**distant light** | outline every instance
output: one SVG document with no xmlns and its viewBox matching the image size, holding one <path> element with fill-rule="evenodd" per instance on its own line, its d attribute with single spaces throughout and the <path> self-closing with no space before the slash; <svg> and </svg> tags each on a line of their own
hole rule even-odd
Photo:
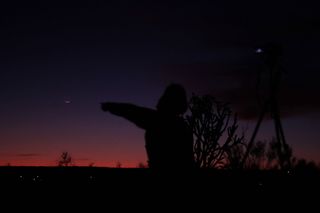
<svg viewBox="0 0 320 213">
<path fill-rule="evenodd" d="M 64 103 L 67 104 L 71 104 L 71 100 L 65 100 Z"/>
<path fill-rule="evenodd" d="M 263 49 L 259 48 L 257 50 L 256 48 L 256 53 L 259 53 L 257 54 L 262 53 L 263 53 Z"/>
<path fill-rule="evenodd" d="M 24 178 L 22 177 L 24 176 L 19 176 L 20 179 Z"/>
</svg>

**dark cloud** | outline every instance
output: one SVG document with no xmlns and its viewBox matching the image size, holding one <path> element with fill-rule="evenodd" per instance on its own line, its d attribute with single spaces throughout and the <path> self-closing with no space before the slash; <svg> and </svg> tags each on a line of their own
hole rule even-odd
<svg viewBox="0 0 320 213">
<path fill-rule="evenodd" d="M 319 38 L 320 34 L 320 16 L 316 10 L 317 2 L 313 5 L 290 3 L 290 9 L 284 1 L 276 3 L 272 1 L 255 3 L 242 2 L 234 3 L 232 7 L 227 7 L 223 4 L 209 4 L 208 8 L 215 8 L 211 14 L 207 14 L 205 9 L 195 20 L 202 21 L 193 33 L 197 32 L 198 36 L 194 36 L 199 48 L 193 50 L 193 56 L 188 55 L 185 51 L 180 58 L 184 59 L 166 65 L 162 70 L 166 79 L 182 83 L 193 92 L 203 94 L 209 93 L 224 101 L 230 102 L 243 119 L 254 119 L 259 113 L 260 108 L 257 99 L 263 90 L 257 91 L 257 73 L 262 69 L 262 63 L 254 52 L 254 48 L 269 42 L 276 42 L 282 45 L 284 52 L 282 60 L 285 71 L 279 98 L 280 110 L 283 116 L 292 116 L 320 111 L 320 100 L 318 96 L 320 89 L 318 81 L 320 74 L 319 58 L 317 53 L 320 46 Z M 205 46 L 201 46 L 201 42 L 197 40 L 200 36 Z"/>
<path fill-rule="evenodd" d="M 191 64 L 179 64 L 171 65 L 166 68 L 171 76 L 174 72 L 175 79 L 177 79 L 193 92 L 200 94 L 211 94 L 221 100 L 231 103 L 232 107 L 238 112 L 242 119 L 255 119 L 258 115 L 262 107 L 257 100 L 267 96 L 268 91 L 265 86 L 268 82 L 265 74 L 262 74 L 260 78 L 261 82 L 258 87 L 258 73 L 263 70 L 262 64 L 256 64 L 214 63 L 195 63 Z M 285 72 L 283 76 L 283 80 L 280 88 L 279 97 L 280 114 L 284 117 L 316 112 L 320 112 L 320 101 L 319 97 L 320 86 L 318 82 L 320 76 L 314 66 L 304 66 L 298 65 L 295 69 Z M 304 67 L 308 67 L 307 70 L 299 72 Z"/>
</svg>

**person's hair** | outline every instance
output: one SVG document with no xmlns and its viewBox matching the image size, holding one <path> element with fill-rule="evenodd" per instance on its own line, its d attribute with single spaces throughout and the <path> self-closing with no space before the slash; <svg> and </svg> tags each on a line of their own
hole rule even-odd
<svg viewBox="0 0 320 213">
<path fill-rule="evenodd" d="M 188 105 L 186 92 L 183 86 L 182 86 L 178 84 L 170 84 L 166 89 L 164 93 L 160 99 L 157 105 L 157 110 L 163 112 L 177 115 L 182 114 L 184 114 L 187 110 Z"/>
</svg>

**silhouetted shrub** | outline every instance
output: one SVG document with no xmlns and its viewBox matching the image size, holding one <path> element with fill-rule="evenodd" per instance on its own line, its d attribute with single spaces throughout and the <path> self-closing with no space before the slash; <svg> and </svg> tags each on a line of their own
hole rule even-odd
<svg viewBox="0 0 320 213">
<path fill-rule="evenodd" d="M 299 159 L 293 167 L 294 172 L 298 174 L 309 175 L 313 175 L 318 174 L 320 173 L 320 169 L 316 164 L 314 161 L 308 161 L 304 159 Z"/>
<path fill-rule="evenodd" d="M 149 167 L 145 164 L 141 162 L 137 165 L 137 168 L 147 168 Z"/>
<path fill-rule="evenodd" d="M 215 98 L 209 95 L 203 96 L 199 96 L 193 95 L 190 101 L 189 106 L 190 114 L 186 116 L 187 123 L 193 131 L 194 139 L 194 154 L 196 167 L 201 168 L 221 168 L 225 166 L 226 162 L 226 155 L 229 154 L 233 147 L 243 142 L 245 136 L 238 136 L 236 132 L 238 128 L 237 120 L 237 116 L 233 113 L 228 104 L 217 101 Z"/>
<path fill-rule="evenodd" d="M 73 164 L 73 160 L 69 152 L 63 152 L 60 157 L 60 158 L 58 162 L 58 166 L 63 167 L 67 167 L 72 165 Z"/>
<path fill-rule="evenodd" d="M 122 164 L 119 160 L 116 164 L 116 168 L 122 168 Z"/>
<path fill-rule="evenodd" d="M 248 147 L 246 142 L 239 143 L 234 146 L 229 150 L 227 158 L 227 168 L 239 168 L 239 165 L 241 168 L 248 169 L 281 169 L 281 157 L 278 150 L 279 144 L 274 137 L 270 142 L 264 141 L 260 141 L 254 142 L 251 148 L 247 158 L 243 165 L 238 164 L 243 159 Z M 296 160 L 292 154 L 292 148 L 288 146 L 286 149 L 288 153 L 285 153 L 290 161 L 290 163 L 286 165 L 286 170 L 291 170 L 293 167 L 288 165 L 294 165 Z"/>
</svg>

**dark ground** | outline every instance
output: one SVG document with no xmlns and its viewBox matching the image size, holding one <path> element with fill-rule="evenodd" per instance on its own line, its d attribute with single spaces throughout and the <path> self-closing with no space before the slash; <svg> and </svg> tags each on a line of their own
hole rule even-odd
<svg viewBox="0 0 320 213">
<path fill-rule="evenodd" d="M 191 172 L 154 171 L 147 169 L 119 169 L 87 167 L 0 167 L 0 176 L 1 194 L 10 200 L 22 200 L 29 199 L 59 204 L 66 202 L 70 205 L 76 199 L 78 203 L 74 207 L 78 208 L 83 204 L 93 205 L 112 205 L 116 202 L 125 203 L 133 203 L 137 206 L 151 204 L 158 206 L 177 204 L 181 207 L 193 204 L 208 207 L 214 205 L 221 206 L 227 204 L 224 208 L 241 208 L 245 205 L 259 204 L 261 208 L 279 205 L 290 207 L 294 204 L 302 204 L 303 199 L 316 204 L 313 200 L 319 198 L 320 186 L 320 174 L 313 172 L 293 173 L 274 171 L 241 171 L 203 170 Z M 125 204 L 118 207 L 126 208 Z M 237 206 L 234 202 L 242 204 Z"/>
</svg>

